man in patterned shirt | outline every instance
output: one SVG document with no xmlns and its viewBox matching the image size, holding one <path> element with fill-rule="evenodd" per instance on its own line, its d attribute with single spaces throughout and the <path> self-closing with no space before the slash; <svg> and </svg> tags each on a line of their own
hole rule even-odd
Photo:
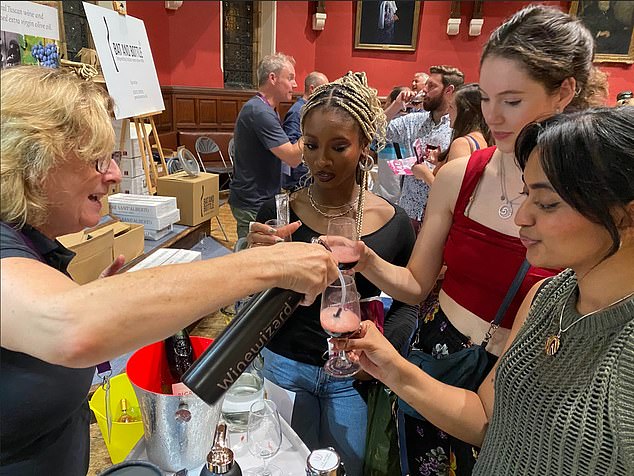
<svg viewBox="0 0 634 476">
<path fill-rule="evenodd" d="M 401 144 L 405 149 L 404 155 L 408 157 L 414 156 L 412 144 L 416 138 L 420 138 L 424 147 L 427 144 L 439 146 L 441 150 L 445 150 L 449 147 L 452 133 L 449 123 L 448 109 L 455 90 L 464 84 L 464 74 L 456 68 L 442 65 L 430 67 L 429 76 L 423 88 L 426 94 L 423 103 L 424 112 L 397 117 L 389 123 L 387 133 L 387 140 Z M 405 175 L 399 205 L 404 208 L 411 220 L 417 234 L 422 223 L 430 187 L 422 180 L 417 179 L 412 175 Z M 402 92 L 395 102 L 400 102 L 403 108 L 412 93 Z"/>
</svg>

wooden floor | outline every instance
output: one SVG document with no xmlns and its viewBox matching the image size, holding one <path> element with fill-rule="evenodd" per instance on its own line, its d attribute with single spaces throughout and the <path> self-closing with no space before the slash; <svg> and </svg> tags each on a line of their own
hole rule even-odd
<svg viewBox="0 0 634 476">
<path fill-rule="evenodd" d="M 102 436 L 97 424 L 93 422 L 90 429 L 91 448 L 90 455 L 90 464 L 88 474 L 90 476 L 95 476 L 112 465 Z M 220 222 L 223 226 L 228 239 L 226 240 L 215 218 L 212 219 L 212 228 L 208 234 L 228 249 L 232 250 L 237 240 L 236 223 L 228 204 L 224 204 L 219 211 L 219 216 Z M 232 317 L 230 313 L 231 309 L 226 309 L 225 312 L 219 311 L 201 320 L 191 333 L 194 335 L 214 338 L 221 332 Z"/>
</svg>

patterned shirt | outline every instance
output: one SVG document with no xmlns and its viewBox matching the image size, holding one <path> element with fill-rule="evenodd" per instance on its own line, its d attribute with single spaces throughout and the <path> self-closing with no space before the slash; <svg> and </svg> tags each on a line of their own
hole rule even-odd
<svg viewBox="0 0 634 476">
<path fill-rule="evenodd" d="M 430 143 L 438 144 L 442 150 L 447 150 L 450 144 L 452 131 L 448 115 L 443 116 L 438 124 L 434 123 L 432 116 L 428 111 L 419 113 L 409 114 L 394 119 L 388 124 L 387 141 L 397 142 L 405 148 L 404 156 L 410 157 L 414 155 L 412 145 L 413 141 L 417 138 L 421 138 L 423 144 Z M 411 219 L 422 221 L 429 193 L 430 187 L 427 183 L 407 174 L 403 180 L 402 190 L 399 204 L 406 212 Z"/>
</svg>

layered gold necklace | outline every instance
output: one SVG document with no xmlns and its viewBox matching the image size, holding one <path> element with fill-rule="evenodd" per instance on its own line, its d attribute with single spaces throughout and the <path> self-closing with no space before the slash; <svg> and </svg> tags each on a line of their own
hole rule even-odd
<svg viewBox="0 0 634 476">
<path fill-rule="evenodd" d="M 319 204 L 314 200 L 312 193 L 312 185 L 310 185 L 307 190 L 308 199 L 311 206 L 318 214 L 328 219 L 335 218 L 347 215 L 354 207 L 358 200 L 360 191 L 357 193 L 357 197 L 351 201 L 342 205 L 333 207 Z M 321 210 L 320 207 L 334 210 L 343 209 L 341 212 L 327 213 Z"/>
</svg>

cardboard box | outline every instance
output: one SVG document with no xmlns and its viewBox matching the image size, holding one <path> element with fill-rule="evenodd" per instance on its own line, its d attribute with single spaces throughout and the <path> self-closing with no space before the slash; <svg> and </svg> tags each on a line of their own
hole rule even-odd
<svg viewBox="0 0 634 476">
<path fill-rule="evenodd" d="M 156 230 L 144 229 L 144 239 L 152 241 L 157 241 L 161 239 L 170 234 L 173 230 L 173 224 L 161 230 Z"/>
<path fill-rule="evenodd" d="M 145 176 L 141 174 L 141 176 L 130 178 L 122 178 L 120 184 L 120 193 L 143 195 L 148 195 L 149 193 Z"/>
<path fill-rule="evenodd" d="M 121 145 L 122 123 L 123 125 L 124 120 L 114 120 L 112 124 L 115 134 L 115 150 L 121 150 L 122 154 L 122 158 L 126 157 L 127 158 L 140 157 L 141 153 L 135 124 L 131 121 L 129 121 L 129 131 L 126 131 L 125 135 L 125 139 Z M 149 137 L 151 129 L 151 124 L 145 124 L 145 128 Z M 151 155 L 151 150 L 148 154 Z"/>
<path fill-rule="evenodd" d="M 102 217 L 109 214 L 110 213 L 109 206 L 109 197 L 108 195 L 104 195 L 100 200 L 101 204 L 100 216 Z"/>
<path fill-rule="evenodd" d="M 98 278 L 101 272 L 113 262 L 113 254 L 114 234 L 113 230 L 107 230 L 106 232 L 93 236 L 84 232 L 84 231 L 58 237 L 58 240 L 67 248 L 76 253 L 68 268 L 68 272 L 77 283 L 81 284 L 85 284 Z"/>
<path fill-rule="evenodd" d="M 112 232 L 114 236 L 111 262 L 119 255 L 124 255 L 126 263 L 143 254 L 144 250 L 144 229 L 142 225 L 131 223 L 125 223 L 117 221 L 100 227 L 89 232 L 91 236 L 95 237 L 105 233 Z"/>
<path fill-rule="evenodd" d="M 108 201 L 110 206 L 111 212 L 116 215 L 147 217 L 157 217 L 174 211 L 177 207 L 177 202 L 175 197 L 167 197 L 143 195 L 125 194 L 116 194 L 108 197 Z"/>
<path fill-rule="evenodd" d="M 101 272 L 111 264 L 116 256 L 123 254 L 127 262 L 144 253 L 144 233 L 143 226 L 134 224 L 122 223 L 118 221 L 112 221 L 103 225 L 76 233 L 65 235 L 57 238 L 63 245 L 76 253 L 68 268 L 69 273 L 78 284 L 85 284 L 98 278 Z"/>
<path fill-rule="evenodd" d="M 141 157 L 134 157 L 132 158 L 122 157 L 119 166 L 121 173 L 122 177 L 131 178 L 140 176 L 144 175 L 143 165 Z"/>
<path fill-rule="evenodd" d="M 122 215 L 118 217 L 122 222 L 132 223 L 136 223 L 144 226 L 145 228 L 156 231 L 161 230 L 177 222 L 180 218 L 180 213 L 178 208 L 173 211 L 158 217 L 145 217 Z"/>
<path fill-rule="evenodd" d="M 189 226 L 194 226 L 217 215 L 219 206 L 219 178 L 217 174 L 201 173 L 195 177 L 191 177 L 185 172 L 178 173 L 158 178 L 157 185 L 157 194 L 163 196 L 171 196 L 176 197 L 181 218 L 178 223 Z"/>
</svg>

